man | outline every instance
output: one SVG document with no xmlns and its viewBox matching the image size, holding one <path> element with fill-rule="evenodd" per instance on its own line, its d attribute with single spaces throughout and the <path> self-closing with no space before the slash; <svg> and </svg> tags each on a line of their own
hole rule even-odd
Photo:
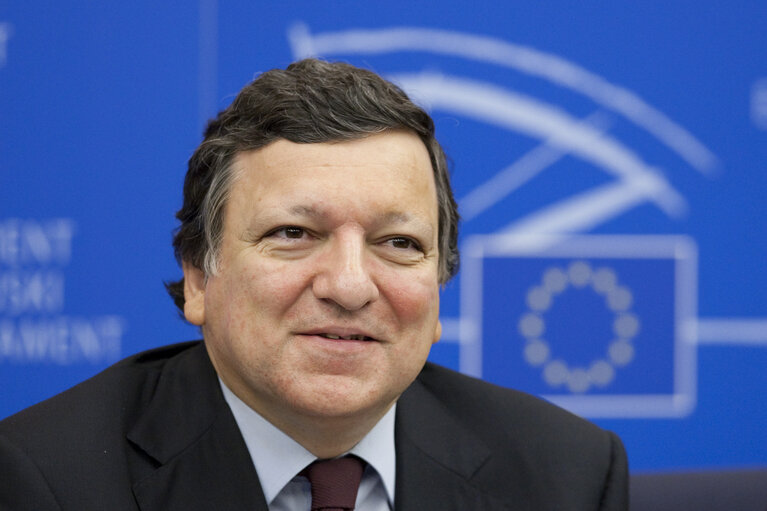
<svg viewBox="0 0 767 511">
<path fill-rule="evenodd" d="M 134 356 L 61 395 L 0 423 L 0 506 L 4 509 L 118 510 L 309 509 L 316 486 L 311 462 L 345 456 L 364 471 L 353 499 L 358 509 L 617 510 L 626 508 L 626 458 L 618 438 L 535 398 L 497 387 L 425 363 L 431 345 L 439 339 L 438 290 L 457 271 L 457 215 L 442 151 L 435 139 L 432 120 L 399 89 L 370 72 L 347 65 L 307 60 L 260 75 L 209 125 L 204 140 L 190 160 L 174 245 L 185 277 L 168 288 L 187 320 L 201 328 L 204 342 L 170 346 Z"/>
</svg>

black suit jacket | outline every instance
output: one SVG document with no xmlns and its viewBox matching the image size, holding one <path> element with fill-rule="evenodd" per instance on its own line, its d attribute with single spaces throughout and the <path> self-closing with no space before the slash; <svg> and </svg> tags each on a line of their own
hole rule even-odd
<svg viewBox="0 0 767 511">
<path fill-rule="evenodd" d="M 268 510 L 257 475 L 241 435 L 218 385 L 216 374 L 201 343 L 189 343 L 162 348 L 131 357 L 66 392 L 0 422 L 0 510 L 128 511 Z M 536 398 L 488 384 L 429 364 L 398 401 L 395 430 L 397 457 L 395 510 L 622 510 L 627 508 L 627 467 L 625 453 L 617 437 Z"/>
</svg>

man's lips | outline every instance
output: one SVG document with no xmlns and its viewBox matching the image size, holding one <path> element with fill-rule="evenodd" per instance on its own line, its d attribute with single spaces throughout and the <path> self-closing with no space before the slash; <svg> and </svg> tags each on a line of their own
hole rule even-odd
<svg viewBox="0 0 767 511">
<path fill-rule="evenodd" d="M 301 335 L 316 336 L 332 340 L 357 341 L 377 341 L 378 339 L 366 332 L 354 329 L 336 328 L 322 328 L 303 332 L 300 332 Z"/>
<path fill-rule="evenodd" d="M 338 336 L 333 334 L 325 333 L 320 334 L 313 334 L 319 336 L 334 340 L 354 340 L 367 341 L 376 340 L 368 336 L 360 335 L 342 336 Z"/>
</svg>

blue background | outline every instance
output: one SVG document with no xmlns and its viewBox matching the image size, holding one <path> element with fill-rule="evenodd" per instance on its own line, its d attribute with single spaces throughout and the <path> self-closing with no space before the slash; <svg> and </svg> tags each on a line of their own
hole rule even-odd
<svg viewBox="0 0 767 511">
<path fill-rule="evenodd" d="M 0 230 L 15 218 L 35 228 L 51 219 L 70 219 L 75 227 L 69 257 L 63 264 L 0 259 L 0 275 L 56 270 L 65 280 L 65 303 L 57 309 L 16 312 L 0 308 L 0 326 L 62 318 L 95 324 L 103 317 L 116 317 L 122 328 L 119 353 L 105 352 L 94 360 L 73 355 L 64 363 L 52 356 L 8 357 L 10 340 L 0 338 L 0 418 L 80 382 L 121 357 L 159 345 L 198 337 L 197 331 L 181 321 L 162 284 L 180 276 L 170 245 L 187 159 L 199 142 L 205 120 L 229 103 L 240 88 L 261 71 L 285 66 L 296 57 L 287 34 L 299 22 L 312 34 L 399 27 L 443 30 L 521 46 L 563 59 L 635 95 L 693 135 L 715 158 L 695 166 L 647 131 L 574 89 L 512 67 L 420 49 L 370 53 L 338 52 L 326 57 L 348 61 L 387 74 L 430 72 L 468 78 L 521 94 L 582 120 L 598 111 L 607 119 L 602 128 L 659 172 L 687 204 L 675 215 L 645 201 L 578 232 L 582 234 L 681 234 L 691 237 L 698 247 L 697 304 L 699 323 L 754 321 L 756 334 L 710 335 L 697 345 L 697 404 L 687 417 L 595 420 L 624 438 L 633 471 L 767 465 L 765 386 L 767 382 L 767 273 L 763 268 L 767 247 L 767 113 L 751 115 L 755 86 L 767 76 L 767 5 L 763 2 L 575 2 L 308 2 L 201 1 L 197 3 L 33 1 L 0 3 L 5 59 L 0 59 Z M 498 127 L 447 109 L 433 108 L 438 135 L 453 161 L 455 195 L 460 199 L 543 142 L 539 137 Z M 463 224 L 462 243 L 477 234 L 493 234 L 555 202 L 612 182 L 614 178 L 582 159 L 566 153 L 543 172 Z M 516 300 L 540 272 L 538 262 L 489 261 L 498 295 L 487 300 L 485 329 L 516 331 L 516 315 L 495 312 L 503 301 Z M 520 350 L 491 344 L 496 373 L 506 359 L 512 386 L 543 394 L 538 372 L 525 369 Z M 660 336 L 647 341 L 653 345 L 646 388 L 667 388 L 668 350 Z M 455 279 L 442 293 L 442 318 L 447 327 L 461 322 L 460 279 Z M 461 347 L 454 328 L 446 328 L 446 336 L 433 350 L 432 359 L 457 368 Z M 663 269 L 647 279 L 646 294 L 659 293 L 657 306 L 669 315 Z"/>
</svg>

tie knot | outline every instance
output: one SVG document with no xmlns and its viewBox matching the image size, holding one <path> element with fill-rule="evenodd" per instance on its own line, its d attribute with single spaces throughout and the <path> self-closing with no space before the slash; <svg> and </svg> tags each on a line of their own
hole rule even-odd
<svg viewBox="0 0 767 511">
<path fill-rule="evenodd" d="M 354 509 L 358 489 L 364 468 L 362 460 L 354 456 L 346 456 L 341 458 L 326 460 L 318 460 L 309 465 L 304 471 L 311 484 L 312 504 L 311 511 L 329 511 L 341 510 L 346 511 Z"/>
</svg>

